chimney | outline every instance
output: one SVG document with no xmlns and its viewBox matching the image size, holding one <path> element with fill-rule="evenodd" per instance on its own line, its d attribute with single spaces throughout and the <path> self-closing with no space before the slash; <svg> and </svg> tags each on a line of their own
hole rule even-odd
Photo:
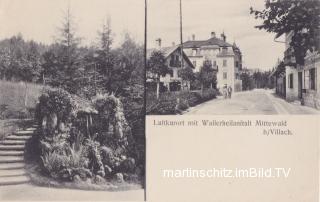
<svg viewBox="0 0 320 202">
<path fill-rule="evenodd" d="M 211 32 L 211 38 L 215 38 L 216 36 L 215 32 Z"/>
<path fill-rule="evenodd" d="M 192 40 L 195 41 L 195 34 L 192 35 Z"/>
<path fill-rule="evenodd" d="M 221 35 L 221 39 L 226 42 L 226 34 L 225 36 L 224 31 Z"/>
<path fill-rule="evenodd" d="M 156 39 L 156 47 L 157 49 L 161 49 L 161 38 L 157 38 L 159 39 Z"/>
</svg>

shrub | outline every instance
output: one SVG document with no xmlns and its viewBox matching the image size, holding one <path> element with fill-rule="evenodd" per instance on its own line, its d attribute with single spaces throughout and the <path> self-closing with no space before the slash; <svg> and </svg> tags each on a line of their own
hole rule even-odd
<svg viewBox="0 0 320 202">
<path fill-rule="evenodd" d="M 37 114 L 39 119 L 40 127 L 39 143 L 41 150 L 40 154 L 44 171 L 54 178 L 66 180 L 73 180 L 77 181 L 89 177 L 103 177 L 110 178 L 117 173 L 115 171 L 120 170 L 123 172 L 132 172 L 132 167 L 126 167 L 131 170 L 120 169 L 123 161 L 129 158 L 135 162 L 136 151 L 135 142 L 132 137 L 131 129 L 124 114 L 124 109 L 121 100 L 114 95 L 97 95 L 90 101 L 80 98 L 65 91 L 49 91 L 42 95 L 37 110 Z"/>
<path fill-rule="evenodd" d="M 191 106 L 192 107 L 206 101 L 216 98 L 218 92 L 214 89 L 207 89 L 202 92 L 200 91 L 185 91 L 171 92 L 167 92 L 160 94 L 160 98 L 156 99 L 154 92 L 148 92 L 147 90 L 147 95 L 146 112 L 148 114 L 156 114 L 160 115 L 173 114 L 177 114 L 187 109 Z"/>
<path fill-rule="evenodd" d="M 49 174 L 52 177 L 56 179 L 60 178 L 59 173 L 59 172 L 67 167 L 69 163 L 69 159 L 67 156 L 59 154 L 58 152 L 54 151 L 52 152 L 48 152 L 44 153 L 41 157 L 43 167 L 45 172 Z"/>
</svg>

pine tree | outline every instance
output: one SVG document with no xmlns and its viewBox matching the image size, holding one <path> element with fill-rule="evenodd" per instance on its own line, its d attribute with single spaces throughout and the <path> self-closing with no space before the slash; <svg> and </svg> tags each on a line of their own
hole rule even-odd
<svg viewBox="0 0 320 202">
<path fill-rule="evenodd" d="M 81 87 L 81 79 L 83 68 L 81 68 L 81 61 L 80 55 L 78 49 L 80 42 L 80 38 L 76 37 L 76 33 L 75 24 L 72 17 L 70 9 L 68 8 L 63 19 L 62 25 L 59 31 L 59 35 L 57 39 L 57 43 L 59 46 L 58 56 L 59 64 L 58 63 L 59 68 L 57 69 L 58 73 L 56 78 L 55 78 L 60 87 L 61 87 L 72 93 L 76 93 Z"/>
<path fill-rule="evenodd" d="M 113 69 L 115 56 L 112 53 L 113 35 L 111 27 L 111 19 L 109 16 L 104 23 L 103 22 L 102 27 L 100 31 L 98 31 L 98 40 L 99 40 L 97 53 L 97 57 L 95 62 L 96 68 L 96 73 L 97 73 L 102 76 L 98 79 L 98 84 L 100 88 L 110 90 L 110 85 Z"/>
</svg>

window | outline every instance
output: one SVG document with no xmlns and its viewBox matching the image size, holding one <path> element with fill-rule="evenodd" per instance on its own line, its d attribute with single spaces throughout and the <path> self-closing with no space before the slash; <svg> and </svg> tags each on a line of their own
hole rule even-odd
<svg viewBox="0 0 320 202">
<path fill-rule="evenodd" d="M 173 78 L 173 70 L 171 69 L 170 68 L 168 72 L 171 78 L 172 76 Z"/>
<path fill-rule="evenodd" d="M 227 60 L 223 60 L 223 67 L 226 67 L 227 65 Z"/>
<path fill-rule="evenodd" d="M 290 74 L 289 75 L 288 80 L 288 84 L 289 88 L 291 88 L 292 90 L 293 86 L 293 73 L 292 73 Z"/>
<path fill-rule="evenodd" d="M 316 83 L 315 72 L 315 68 L 313 68 L 309 70 L 310 82 L 310 89 L 315 90 L 316 88 Z"/>
<path fill-rule="evenodd" d="M 223 75 L 223 79 L 227 79 L 227 72 L 224 72 Z"/>
<path fill-rule="evenodd" d="M 304 70 L 304 87 L 305 89 L 309 89 L 310 88 L 309 85 L 310 85 L 309 80 L 310 82 L 309 70 Z"/>
<path fill-rule="evenodd" d="M 240 66 L 239 65 L 239 62 L 237 60 L 236 62 L 236 67 Z"/>
<path fill-rule="evenodd" d="M 217 65 L 216 61 L 213 61 L 213 66 L 217 66 Z"/>
<path fill-rule="evenodd" d="M 192 51 L 192 55 L 195 56 L 197 55 L 197 49 L 193 49 Z"/>
<path fill-rule="evenodd" d="M 228 49 L 225 47 L 223 47 L 222 50 L 222 54 L 226 54 Z"/>
<path fill-rule="evenodd" d="M 171 55 L 170 64 L 170 66 L 174 66 L 173 65 L 175 61 L 175 59 L 174 55 Z"/>
<path fill-rule="evenodd" d="M 196 67 L 196 61 L 195 60 L 192 62 L 194 67 Z"/>
</svg>

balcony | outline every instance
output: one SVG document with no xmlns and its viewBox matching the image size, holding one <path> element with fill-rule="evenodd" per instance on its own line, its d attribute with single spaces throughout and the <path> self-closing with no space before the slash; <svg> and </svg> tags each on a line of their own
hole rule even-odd
<svg viewBox="0 0 320 202">
<path fill-rule="evenodd" d="M 293 48 L 291 47 L 287 49 L 284 53 L 284 64 L 290 66 L 295 66 L 296 62 L 295 57 L 293 53 Z"/>
<path fill-rule="evenodd" d="M 172 67 L 178 67 L 176 68 L 181 67 L 181 61 L 175 60 L 170 60 L 169 64 L 171 68 Z"/>
</svg>

